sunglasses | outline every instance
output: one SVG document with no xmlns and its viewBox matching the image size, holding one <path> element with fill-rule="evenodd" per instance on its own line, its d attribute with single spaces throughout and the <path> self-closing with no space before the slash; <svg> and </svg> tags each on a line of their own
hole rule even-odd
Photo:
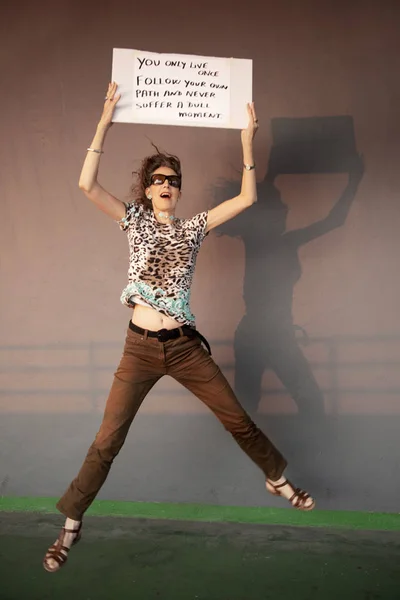
<svg viewBox="0 0 400 600">
<path fill-rule="evenodd" d="M 180 189 L 181 185 L 181 177 L 175 175 L 153 174 L 151 177 L 151 184 L 154 185 L 161 185 L 167 180 L 169 184 L 173 187 Z"/>
</svg>

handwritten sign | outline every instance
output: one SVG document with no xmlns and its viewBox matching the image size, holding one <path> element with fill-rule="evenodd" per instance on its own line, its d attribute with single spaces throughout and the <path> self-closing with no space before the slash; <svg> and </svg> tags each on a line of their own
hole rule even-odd
<svg viewBox="0 0 400 600">
<path fill-rule="evenodd" d="M 114 49 L 112 79 L 118 83 L 121 96 L 114 115 L 114 122 L 121 122 L 229 128 L 244 128 L 247 124 L 246 103 L 252 100 L 252 60 L 208 57 L 172 54 L 162 54 L 126 49 Z"/>
</svg>

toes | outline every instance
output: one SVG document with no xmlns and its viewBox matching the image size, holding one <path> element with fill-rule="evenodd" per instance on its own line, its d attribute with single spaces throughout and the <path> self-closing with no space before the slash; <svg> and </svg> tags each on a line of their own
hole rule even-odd
<svg viewBox="0 0 400 600">
<path fill-rule="evenodd" d="M 49 568 L 53 570 L 54 569 L 58 566 L 58 563 L 53 559 L 47 559 L 46 557 L 46 563 Z"/>
<path fill-rule="evenodd" d="M 54 547 L 51 547 L 47 552 L 44 559 L 43 564 L 46 569 L 50 571 L 55 571 L 60 569 L 65 563 L 67 559 L 67 553 L 63 550 L 58 550 Z"/>
<path fill-rule="evenodd" d="M 300 510 L 310 510 L 315 507 L 315 502 L 313 498 L 307 494 L 307 496 L 302 498 L 300 496 L 297 506 Z"/>
</svg>

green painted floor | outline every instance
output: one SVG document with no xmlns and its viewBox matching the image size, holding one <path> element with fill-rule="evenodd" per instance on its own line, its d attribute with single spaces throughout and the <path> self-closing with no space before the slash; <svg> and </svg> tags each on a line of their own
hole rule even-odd
<svg viewBox="0 0 400 600">
<path fill-rule="evenodd" d="M 61 519 L 58 515 L 1 512 L 0 517 L 0 600 L 122 600 L 127 599 L 148 600 L 311 600 L 316 599 L 331 600 L 400 600 L 400 531 L 363 531 L 314 528 L 286 527 L 274 525 L 203 523 L 146 520 L 112 517 L 86 517 L 82 540 L 71 552 L 68 564 L 59 573 L 49 574 L 42 569 L 41 562 L 46 549 L 57 535 Z"/>
</svg>

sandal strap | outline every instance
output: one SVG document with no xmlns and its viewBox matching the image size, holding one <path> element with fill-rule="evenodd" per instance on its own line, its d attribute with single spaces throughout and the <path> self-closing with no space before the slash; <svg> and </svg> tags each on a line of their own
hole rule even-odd
<svg viewBox="0 0 400 600">
<path fill-rule="evenodd" d="M 289 480 L 285 479 L 285 481 L 281 483 L 276 485 L 272 482 L 270 482 L 273 488 L 274 488 L 278 495 L 282 495 L 279 490 L 284 487 L 288 485 L 293 489 L 293 493 L 289 500 L 293 507 L 298 508 L 304 507 L 306 503 L 311 497 L 309 493 L 304 490 L 300 488 L 295 488 Z"/>
<path fill-rule="evenodd" d="M 289 480 L 285 479 L 282 483 L 276 484 L 272 481 L 267 479 L 267 489 L 269 489 L 270 493 L 274 495 L 284 497 L 280 489 L 289 486 L 293 490 L 293 494 L 291 496 L 288 500 L 294 508 L 301 510 L 311 510 L 315 507 L 315 502 L 308 492 L 299 488 L 295 488 Z M 308 504 L 307 506 L 307 501 L 312 501 Z"/>
<path fill-rule="evenodd" d="M 59 542 L 62 543 L 64 539 L 65 533 L 71 533 L 76 534 L 75 537 L 72 542 L 71 546 L 76 544 L 81 538 L 82 521 L 77 529 L 68 529 L 64 527 L 61 530 L 59 538 Z"/>
<path fill-rule="evenodd" d="M 82 528 L 82 522 L 81 520 L 79 527 L 76 529 L 68 529 L 64 527 L 62 527 L 62 532 L 71 533 L 76 533 L 76 534 L 80 533 L 80 532 Z"/>
<path fill-rule="evenodd" d="M 269 480 L 269 483 L 277 490 L 288 485 L 294 489 L 292 485 L 289 481 L 290 480 L 285 479 L 284 482 L 283 482 L 279 484 L 273 484 L 275 483 Z"/>
<path fill-rule="evenodd" d="M 45 561 L 47 562 L 49 559 L 54 560 L 58 563 L 59 566 L 63 566 L 67 560 L 69 548 L 63 546 L 57 547 L 53 544 L 48 550 L 46 554 Z"/>
<path fill-rule="evenodd" d="M 303 490 L 299 488 L 296 488 L 294 492 L 289 501 L 291 502 L 293 506 L 297 508 L 305 505 L 307 500 L 311 498 L 310 494 Z"/>
<path fill-rule="evenodd" d="M 69 551 L 69 548 L 62 546 L 58 548 L 54 547 L 50 547 L 47 552 L 48 555 L 60 555 L 64 557 L 65 558 Z"/>
</svg>

